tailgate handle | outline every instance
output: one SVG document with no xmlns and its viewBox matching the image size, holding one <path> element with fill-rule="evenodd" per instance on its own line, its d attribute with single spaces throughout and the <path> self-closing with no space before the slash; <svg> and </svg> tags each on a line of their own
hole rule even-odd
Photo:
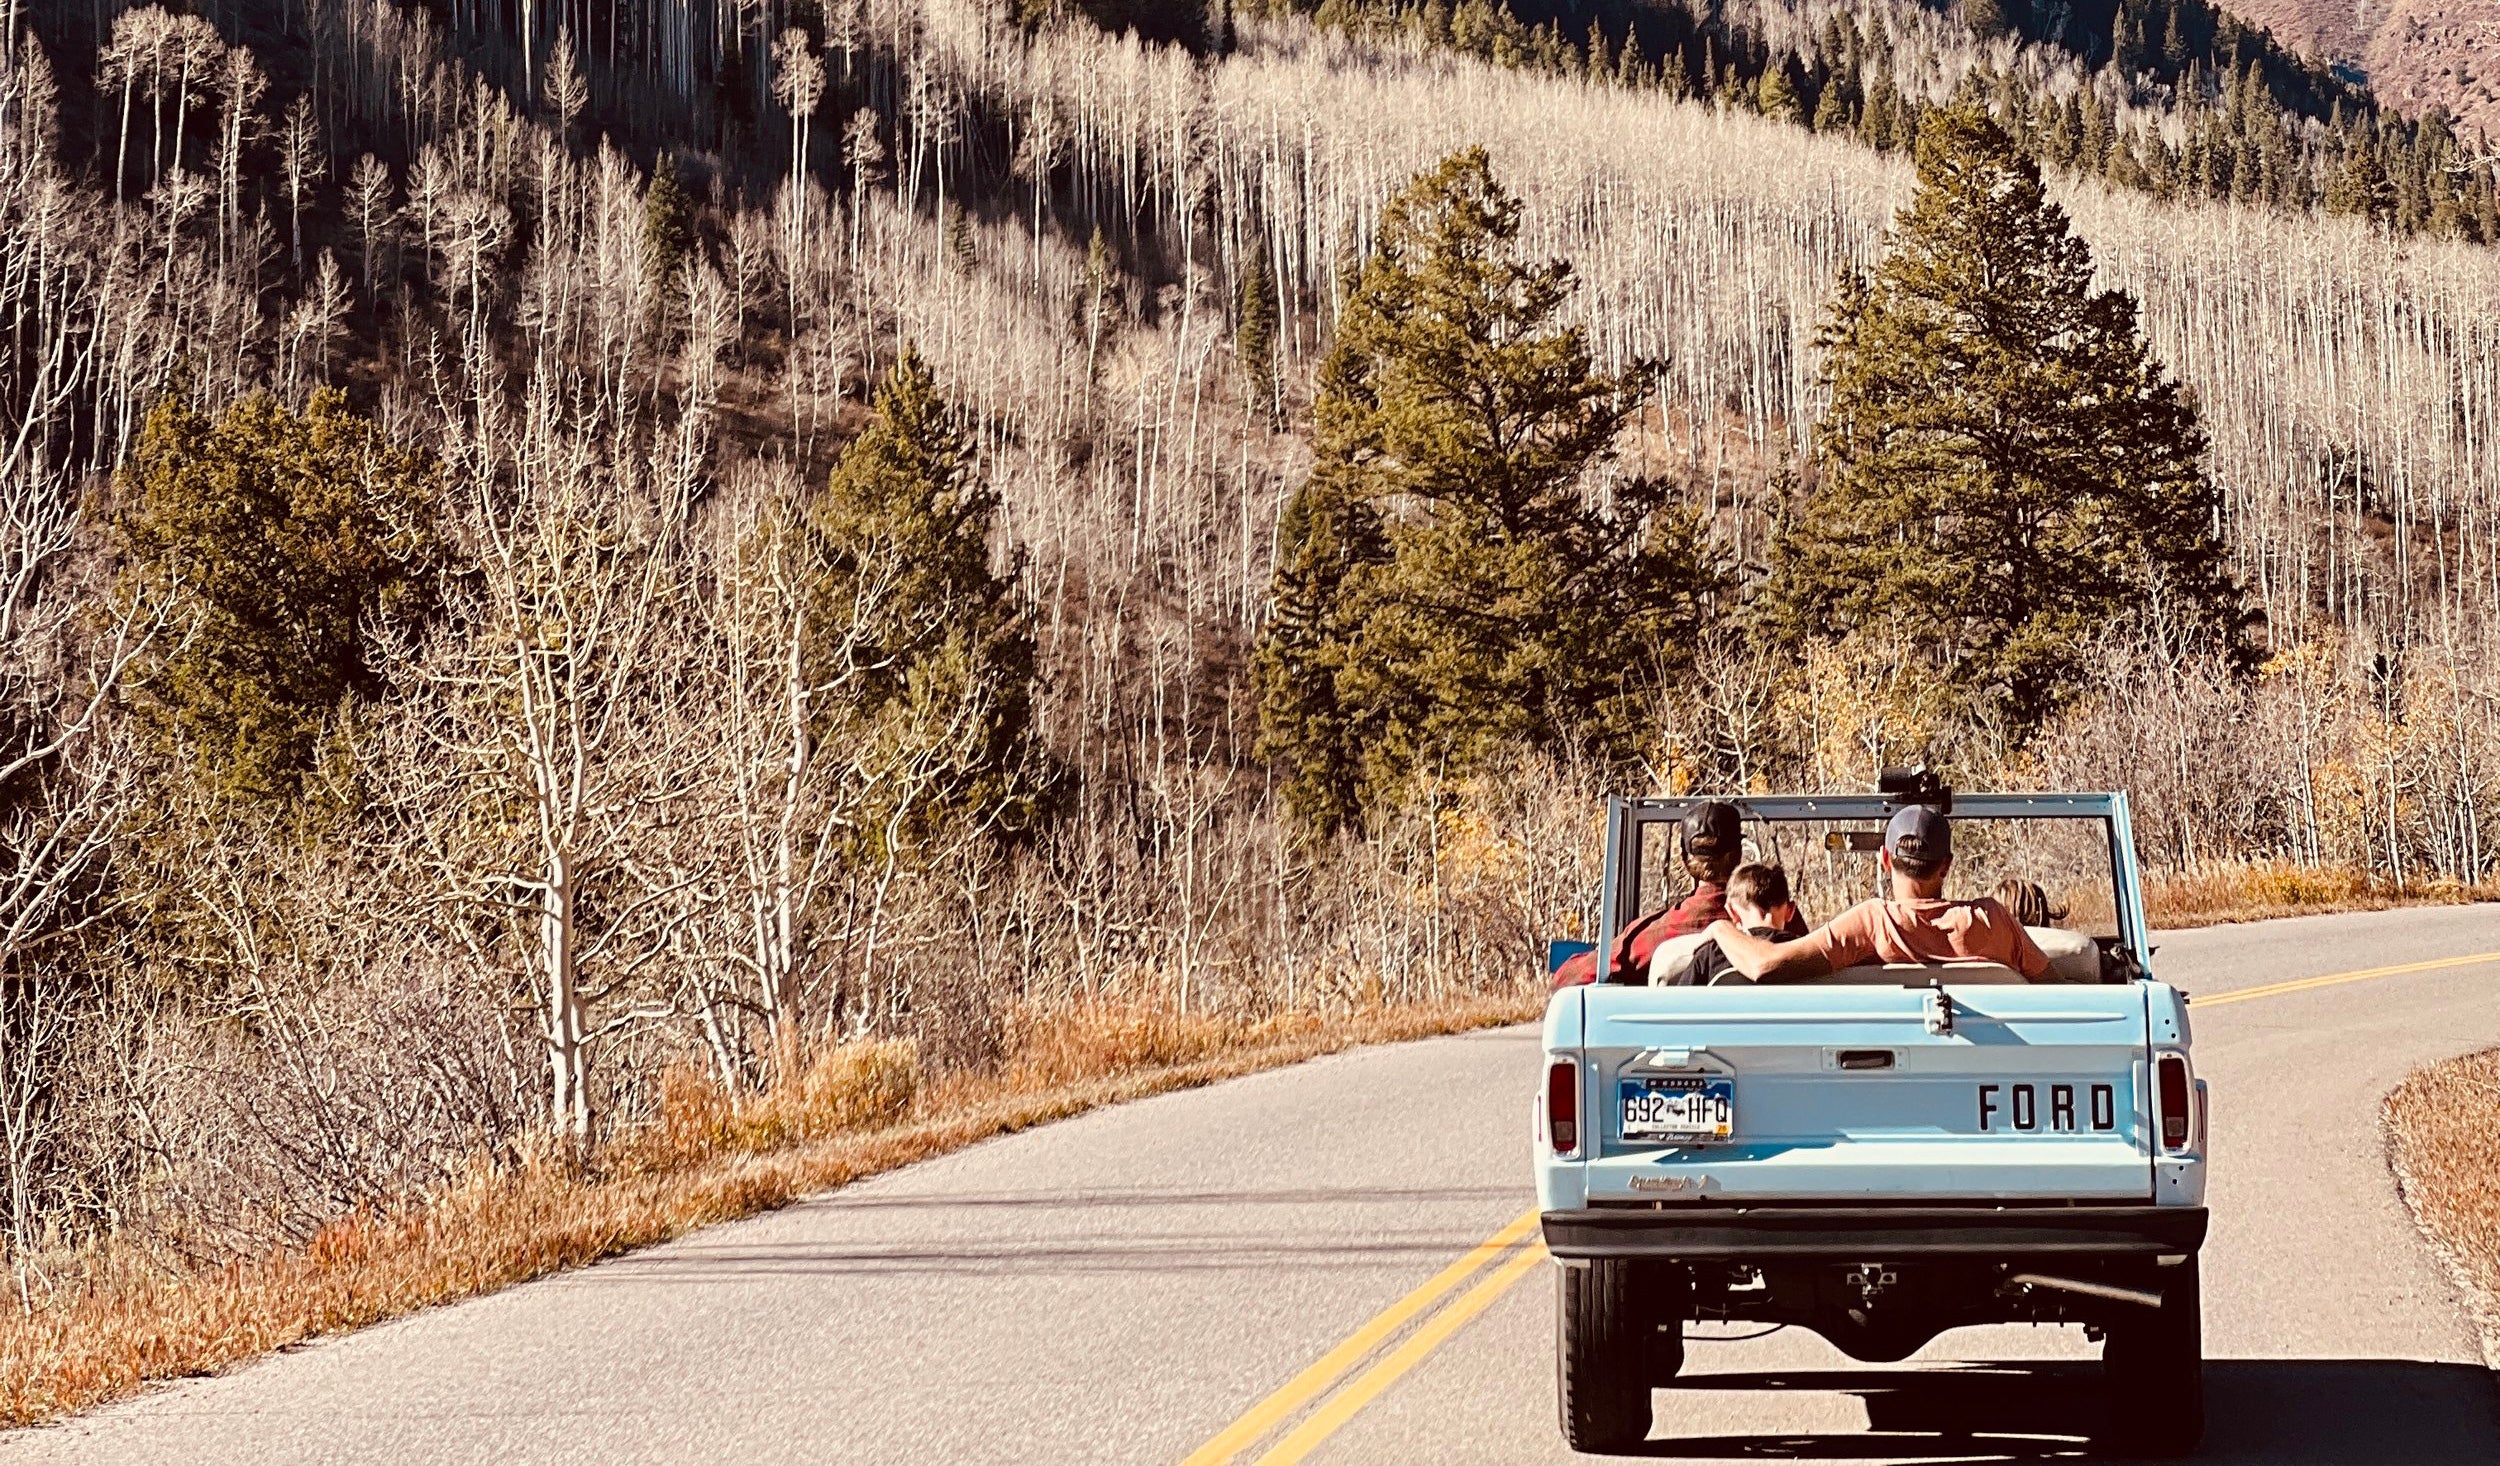
<svg viewBox="0 0 2500 1466">
<path fill-rule="evenodd" d="M 1838 1052 L 1836 1059 L 1837 1068 L 1844 1070 L 1886 1070 L 1894 1067 L 1896 1055 L 1890 1049 L 1846 1049 Z"/>
</svg>

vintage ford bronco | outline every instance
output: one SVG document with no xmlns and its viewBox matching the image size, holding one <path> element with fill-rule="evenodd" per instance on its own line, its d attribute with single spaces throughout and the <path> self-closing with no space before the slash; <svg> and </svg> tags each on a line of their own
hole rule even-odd
<svg viewBox="0 0 2500 1466">
<path fill-rule="evenodd" d="M 2151 950 L 2124 794 L 1955 795 L 1928 776 L 1887 775 L 1880 795 L 1735 798 L 1753 860 L 1780 863 L 1812 923 L 1875 894 L 1884 822 L 1910 802 L 1947 811 L 1954 853 L 1947 896 L 1985 896 L 2006 878 L 2067 903 L 2051 923 L 2027 930 L 2054 970 L 2032 980 L 1997 964 L 1861 965 L 1796 983 L 1752 982 L 1724 968 L 1709 986 L 1689 982 L 1690 941 L 1661 946 L 1646 972 L 1615 971 L 1557 992 L 1547 1009 L 1534 1149 L 1545 1240 L 1559 1273 L 1558 1370 L 1562 1433 L 1577 1451 L 1625 1451 L 1649 1436 L 1653 1397 L 1682 1367 L 1688 1322 L 1734 1320 L 1805 1326 L 1859 1361 L 1900 1361 L 1950 1327 L 2013 1321 L 2079 1325 L 2104 1344 L 2109 1445 L 2157 1457 L 2189 1453 L 2203 1430 L 2198 1251 L 2204 1237 L 2205 1090 L 2192 1071 L 2186 998 L 2147 971 Z M 1699 799 L 1653 798 L 1610 802 L 1595 951 L 1608 953 L 1636 913 L 1674 898 L 1678 823 Z"/>
</svg>

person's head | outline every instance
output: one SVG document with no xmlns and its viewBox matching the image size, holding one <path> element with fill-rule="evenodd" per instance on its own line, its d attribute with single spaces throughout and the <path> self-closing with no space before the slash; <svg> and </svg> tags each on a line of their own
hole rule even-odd
<svg viewBox="0 0 2500 1466">
<path fill-rule="evenodd" d="M 1684 849 L 1683 860 L 1687 873 L 1699 883 L 1724 884 L 1741 858 L 1741 818 L 1737 810 L 1727 802 L 1712 800 L 1693 807 L 1683 818 Z"/>
<path fill-rule="evenodd" d="M 2060 920 L 2064 913 L 2054 910 L 2043 888 L 2039 884 L 2008 877 L 1995 889 L 1995 898 L 2025 927 L 2048 927 Z"/>
<path fill-rule="evenodd" d="M 1952 860 L 1950 826 L 1946 816 L 1929 805 L 1915 804 L 1901 808 L 1888 823 L 1881 857 L 1897 899 L 1929 899 L 1940 895 Z"/>
<path fill-rule="evenodd" d="M 1749 862 L 1736 867 L 1728 879 L 1725 899 L 1728 910 L 1740 926 L 1748 929 L 1784 927 L 1792 913 L 1793 900 L 1787 876 L 1781 866 L 1757 862 Z"/>
</svg>

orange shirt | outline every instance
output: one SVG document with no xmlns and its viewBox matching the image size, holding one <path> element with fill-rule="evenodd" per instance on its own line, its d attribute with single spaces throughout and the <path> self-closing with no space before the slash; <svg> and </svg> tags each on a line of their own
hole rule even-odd
<svg viewBox="0 0 2500 1466">
<path fill-rule="evenodd" d="M 2007 909 L 1992 898 L 1963 901 L 1937 899 L 1906 902 L 1870 900 L 1853 907 L 1802 940 L 1826 957 L 1834 970 L 1873 962 L 1929 964 L 1963 962 L 1992 962 L 2008 967 L 2030 980 L 2049 974 L 2050 963 Z"/>
</svg>

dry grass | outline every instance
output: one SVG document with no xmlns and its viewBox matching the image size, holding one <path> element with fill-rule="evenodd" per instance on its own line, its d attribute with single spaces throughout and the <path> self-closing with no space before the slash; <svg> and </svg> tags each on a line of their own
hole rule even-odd
<svg viewBox="0 0 2500 1466">
<path fill-rule="evenodd" d="M 2463 885 L 2453 882 L 2412 882 L 2401 889 L 2387 879 L 2347 867 L 2310 866 L 2274 861 L 2215 863 L 2173 876 L 2148 879 L 2145 896 L 2153 925 L 2164 929 L 2252 921 L 2311 914 L 2382 909 L 2411 905 L 2451 905 L 2500 900 L 2500 887 Z"/>
<path fill-rule="evenodd" d="M 2500 1050 L 2491 1050 L 2427 1066 L 2411 1075 L 2387 1100 L 2385 1113 L 2402 1188 L 2420 1223 L 2466 1283 L 2473 1297 L 2488 1358 L 2500 1368 Z"/>
<path fill-rule="evenodd" d="M 1541 994 L 1378 1009 L 1337 1017 L 1297 1014 L 1252 1022 L 1108 1008 L 1024 1019 L 1004 1074 L 922 1080 L 908 1046 L 877 1042 L 836 1048 L 785 1090 L 740 1105 L 695 1075 L 674 1075 L 660 1118 L 583 1166 L 550 1161 L 489 1172 L 402 1215 L 349 1215 L 303 1246 L 207 1269 L 175 1267 L 130 1248 L 102 1248 L 78 1260 L 73 1282 L 0 1321 L 0 1426 L 28 1424 L 97 1406 L 157 1381 L 213 1372 L 293 1344 L 484 1293 L 754 1213 L 975 1142 L 1109 1104 L 1292 1063 L 1351 1047 L 1522 1021 L 1541 1009 Z"/>
</svg>

